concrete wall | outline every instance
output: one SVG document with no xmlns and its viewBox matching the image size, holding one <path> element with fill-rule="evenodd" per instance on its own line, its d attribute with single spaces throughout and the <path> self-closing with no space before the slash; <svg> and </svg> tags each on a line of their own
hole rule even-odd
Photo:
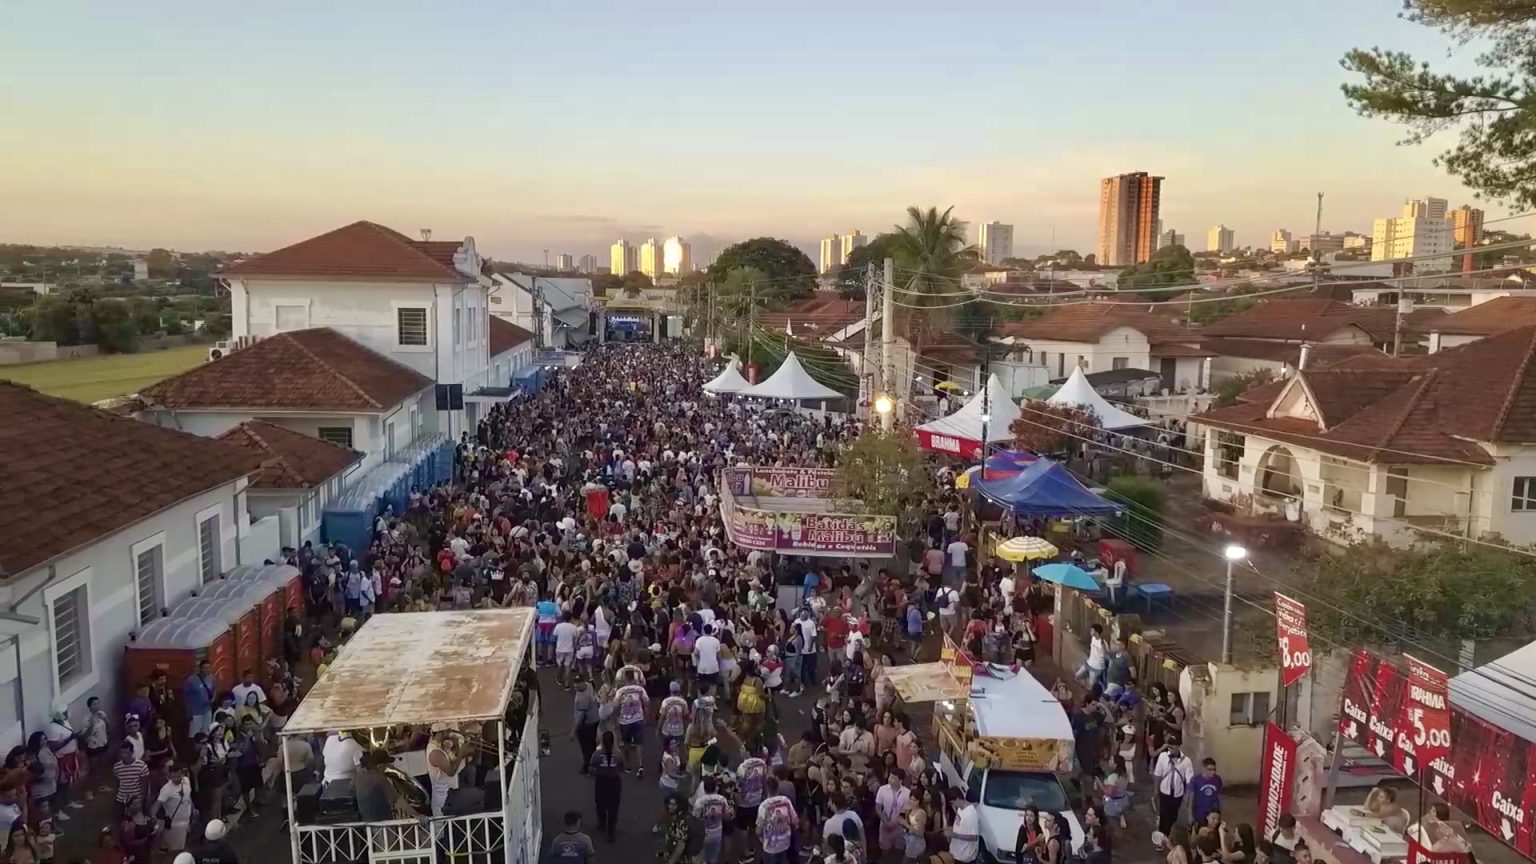
<svg viewBox="0 0 1536 864">
<path fill-rule="evenodd" d="M 1197 763 L 1204 758 L 1214 758 L 1225 783 L 1232 785 L 1258 783 L 1260 760 L 1257 756 L 1261 751 L 1265 718 L 1260 716 L 1254 724 L 1232 723 L 1232 702 L 1234 695 L 1266 693 L 1270 707 L 1276 705 L 1277 672 L 1275 668 L 1248 670 L 1212 663 L 1208 667 L 1209 679 L 1202 683 L 1206 690 L 1196 699 L 1190 699 L 1199 704 L 1199 752 L 1190 754 Z"/>
<path fill-rule="evenodd" d="M 88 696 L 101 696 L 110 716 L 123 701 L 122 656 L 129 635 L 141 626 L 135 580 L 136 554 L 157 545 L 162 549 L 162 577 L 157 586 L 157 607 L 174 605 L 202 584 L 198 538 L 200 523 L 216 513 L 219 519 L 221 572 L 239 565 L 247 552 L 261 554 L 257 561 L 277 554 L 277 547 L 263 551 L 255 546 L 246 513 L 244 478 L 194 497 L 94 543 L 20 575 L 0 587 L 0 601 L 9 606 L 20 601 L 19 614 L 38 619 L 40 624 L 25 628 L 7 644 L 0 644 L 0 748 L 21 744 L 26 734 L 39 729 L 55 703 L 67 705 L 78 725 Z M 79 676 L 60 682 L 56 675 L 53 605 L 70 591 L 83 587 L 88 662 Z"/>
</svg>

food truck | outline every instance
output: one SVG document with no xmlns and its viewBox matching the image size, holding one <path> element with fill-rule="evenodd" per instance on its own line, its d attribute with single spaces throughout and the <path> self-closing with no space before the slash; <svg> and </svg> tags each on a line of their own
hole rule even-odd
<svg viewBox="0 0 1536 864">
<path fill-rule="evenodd" d="M 948 644 L 942 662 L 891 668 L 886 675 L 903 701 L 934 701 L 935 739 L 939 749 L 935 767 L 948 783 L 978 807 L 983 861 L 1006 863 L 1015 861 L 1014 850 L 1023 808 L 1030 806 L 1056 814 L 1065 850 L 1079 849 L 1085 837 L 1063 780 L 1073 772 L 1074 740 L 1071 724 L 1061 703 L 1026 670 L 972 662 Z"/>
</svg>

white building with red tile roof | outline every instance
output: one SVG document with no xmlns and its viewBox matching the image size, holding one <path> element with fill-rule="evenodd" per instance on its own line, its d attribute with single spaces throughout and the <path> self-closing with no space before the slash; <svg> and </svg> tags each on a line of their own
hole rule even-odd
<svg viewBox="0 0 1536 864">
<path fill-rule="evenodd" d="M 330 328 L 449 389 L 441 429 L 454 437 L 475 427 L 481 406 L 462 397 L 487 386 L 506 386 L 509 382 L 490 381 L 489 266 L 477 251 L 472 237 L 461 241 L 417 240 L 373 222 L 361 221 L 234 264 L 220 274 L 232 294 L 232 333 L 237 342 L 313 328 Z"/>
</svg>

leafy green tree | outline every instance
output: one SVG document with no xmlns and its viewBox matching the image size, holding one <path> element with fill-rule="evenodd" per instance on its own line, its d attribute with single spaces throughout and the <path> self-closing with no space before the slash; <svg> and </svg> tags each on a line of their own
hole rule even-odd
<svg viewBox="0 0 1536 864">
<path fill-rule="evenodd" d="M 160 319 L 160 329 L 168 336 L 178 336 L 186 333 L 186 325 L 179 316 L 172 312 L 165 312 Z"/>
<path fill-rule="evenodd" d="M 758 237 L 728 246 L 720 252 L 710 270 L 717 286 L 731 272 L 742 267 L 751 267 L 762 273 L 765 280 L 784 285 L 793 299 L 808 297 L 815 291 L 817 276 L 816 267 L 806 254 L 785 240 L 768 237 Z"/>
<path fill-rule="evenodd" d="M 615 274 L 598 274 L 591 277 L 595 296 L 608 297 L 617 297 L 623 286 L 623 277 Z"/>
<path fill-rule="evenodd" d="M 1423 540 L 1406 549 L 1392 548 L 1375 536 L 1343 548 L 1306 550 L 1292 565 L 1298 598 L 1307 604 L 1308 627 L 1322 639 L 1351 645 L 1396 641 L 1444 645 L 1443 654 L 1464 639 L 1487 639 L 1518 635 L 1525 639 L 1532 625 L 1529 604 L 1511 599 L 1531 597 L 1536 590 L 1536 562 L 1526 550 L 1504 549 L 1446 539 Z"/>
<path fill-rule="evenodd" d="M 847 299 L 863 299 L 866 293 L 865 282 L 868 271 L 868 265 L 873 264 L 876 278 L 883 278 L 884 260 L 889 257 L 894 258 L 898 235 L 892 232 L 886 232 L 878 235 L 861 247 L 855 248 L 850 254 L 847 262 L 835 277 L 840 295 Z"/>
<path fill-rule="evenodd" d="M 965 223 L 953 217 L 951 206 L 941 213 L 934 206 L 924 210 L 912 205 L 907 210 L 907 223 L 896 227 L 895 253 L 897 302 L 928 309 L 921 314 L 940 329 L 945 329 L 954 318 L 955 295 L 962 290 L 959 277 L 978 261 L 974 249 L 967 248 Z M 898 304 L 897 328 L 909 334 L 913 332 L 912 322 L 919 313 Z"/>
<path fill-rule="evenodd" d="M 160 311 L 153 300 L 141 297 L 128 299 L 127 304 L 136 328 L 142 335 L 150 335 L 160 332 L 162 325 Z"/>
<path fill-rule="evenodd" d="M 1216 406 L 1229 406 L 1237 403 L 1239 397 L 1248 390 L 1271 382 L 1275 379 L 1275 372 L 1267 367 L 1251 370 L 1224 380 L 1214 388 Z"/>
<path fill-rule="evenodd" d="M 1152 478 L 1129 475 L 1123 475 L 1112 478 L 1107 487 L 1107 499 L 1125 504 L 1123 512 L 1112 520 L 1113 531 L 1139 548 L 1148 551 L 1154 551 L 1160 547 L 1163 534 L 1163 507 L 1164 501 L 1162 484 Z"/>
<path fill-rule="evenodd" d="M 231 314 L 227 313 L 218 313 L 207 316 L 204 321 L 203 330 L 207 336 L 216 339 L 222 339 L 228 337 L 232 330 Z"/>
<path fill-rule="evenodd" d="M 1042 400 L 1027 402 L 1021 416 L 1012 423 L 1009 430 L 1014 436 L 1016 448 L 1043 454 L 1058 453 L 1068 449 L 1084 437 L 1091 437 L 1091 433 L 1098 425 L 1097 417 L 1091 410 L 1068 405 L 1054 405 Z"/>
<path fill-rule="evenodd" d="M 1121 272 L 1116 283 L 1118 291 L 1133 293 L 1172 286 L 1192 284 L 1195 280 L 1195 261 L 1187 248 L 1181 245 L 1170 245 L 1156 251 L 1148 261 L 1128 267 Z M 1146 296 L 1150 299 L 1160 299 L 1158 293 L 1154 291 Z"/>
<path fill-rule="evenodd" d="M 839 456 L 832 491 L 837 497 L 861 501 L 870 512 L 898 516 L 898 531 L 915 528 L 926 496 L 934 486 L 928 460 L 911 435 L 899 430 L 888 432 L 872 430 L 859 436 Z"/>
<path fill-rule="evenodd" d="M 621 291 L 627 297 L 637 297 L 644 291 L 654 288 L 654 283 L 651 277 L 641 271 L 636 270 L 624 275 L 621 281 Z"/>
<path fill-rule="evenodd" d="M 73 345 L 80 344 L 76 306 L 57 294 L 41 297 L 31 311 L 29 318 L 29 338 L 34 341 L 49 341 L 64 345 Z"/>
<path fill-rule="evenodd" d="M 153 248 L 146 257 L 148 268 L 152 274 L 163 276 L 169 273 L 174 265 L 174 257 L 170 251 L 162 248 Z"/>
<path fill-rule="evenodd" d="M 1435 163 L 1482 195 L 1525 209 L 1536 208 L 1536 26 L 1536 0 L 1404 0 L 1405 11 L 1400 16 L 1419 24 L 1438 29 L 1462 43 L 1474 42 L 1487 47 L 1476 60 L 1482 74 L 1468 76 L 1434 69 L 1428 61 L 1420 61 L 1405 52 L 1378 48 L 1350 50 L 1340 64 L 1362 80 L 1341 85 L 1346 100 L 1361 115 L 1391 120 L 1409 128 L 1404 144 L 1421 144 L 1440 132 L 1458 130 L 1458 142 L 1435 158 Z"/>
<path fill-rule="evenodd" d="M 134 353 L 140 348 L 141 334 L 136 317 L 126 302 L 120 300 L 104 299 L 91 305 L 89 314 L 96 333 L 96 342 L 102 351 L 108 353 Z"/>
</svg>

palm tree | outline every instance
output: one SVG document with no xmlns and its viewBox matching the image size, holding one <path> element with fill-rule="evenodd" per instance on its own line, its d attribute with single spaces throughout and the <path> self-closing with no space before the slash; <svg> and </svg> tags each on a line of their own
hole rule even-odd
<svg viewBox="0 0 1536 864">
<path fill-rule="evenodd" d="M 936 329 L 945 329 L 954 316 L 953 305 L 958 298 L 952 296 L 961 290 L 960 276 L 976 262 L 975 251 L 966 244 L 966 223 L 953 217 L 951 207 L 940 213 L 935 206 L 925 210 L 912 206 L 907 208 L 908 224 L 895 226 L 894 258 L 898 269 L 896 276 L 897 302 L 930 308 L 926 313 L 907 308 L 898 317 L 898 326 L 910 334 L 912 321 L 921 314 Z"/>
</svg>

